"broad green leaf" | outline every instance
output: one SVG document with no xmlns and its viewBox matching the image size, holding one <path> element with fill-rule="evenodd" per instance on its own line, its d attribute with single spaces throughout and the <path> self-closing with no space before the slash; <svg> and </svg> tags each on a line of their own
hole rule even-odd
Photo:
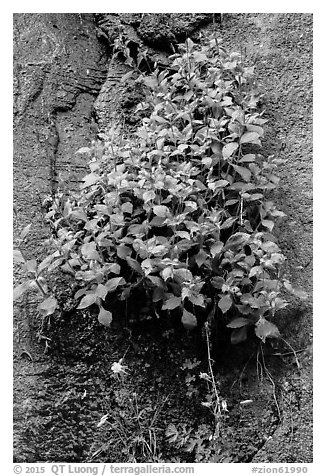
<svg viewBox="0 0 326 476">
<path fill-rule="evenodd" d="M 82 299 L 80 303 L 77 307 L 77 309 L 83 309 L 88 307 L 95 303 L 97 301 L 98 297 L 96 294 L 86 294 Z"/>
<path fill-rule="evenodd" d="M 87 222 L 88 220 L 86 213 L 82 209 L 78 208 L 74 209 L 70 213 L 72 217 L 78 220 L 83 220 L 81 221 Z"/>
<path fill-rule="evenodd" d="M 51 263 L 48 267 L 48 271 L 51 272 L 53 271 L 61 265 L 63 261 L 63 258 L 58 258 L 60 259 L 57 259 Z"/>
<path fill-rule="evenodd" d="M 212 158 L 210 157 L 203 157 L 201 161 L 203 165 L 204 165 L 208 168 L 210 168 L 212 164 Z"/>
<path fill-rule="evenodd" d="M 127 257 L 126 260 L 129 266 L 138 273 L 138 274 L 143 275 L 144 273 L 139 262 L 136 260 L 129 257 Z"/>
<path fill-rule="evenodd" d="M 175 235 L 181 238 L 185 239 L 190 240 L 190 234 L 187 232 L 183 231 L 179 231 L 175 233 Z"/>
<path fill-rule="evenodd" d="M 251 277 L 259 275 L 264 272 L 264 269 L 260 266 L 256 266 L 252 267 L 252 268 L 249 273 L 249 278 L 251 278 Z"/>
<path fill-rule="evenodd" d="M 228 200 L 225 202 L 225 206 L 229 206 L 233 205 L 237 203 L 239 203 L 239 198 L 235 199 L 232 199 Z"/>
<path fill-rule="evenodd" d="M 155 256 L 161 256 L 161 257 L 165 255 L 166 254 L 168 250 L 167 246 L 163 245 L 156 245 L 158 246 L 154 246 L 150 251 L 151 254 Z"/>
<path fill-rule="evenodd" d="M 131 248 L 127 246 L 122 244 L 123 245 L 120 245 L 116 248 L 117 252 L 117 256 L 122 259 L 125 259 L 132 254 L 132 250 Z"/>
<path fill-rule="evenodd" d="M 262 225 L 269 229 L 269 231 L 272 231 L 274 227 L 274 222 L 272 220 L 268 220 L 266 219 L 261 221 Z"/>
<path fill-rule="evenodd" d="M 189 38 L 186 39 L 186 44 L 188 53 L 190 53 L 194 48 L 194 42 Z"/>
<path fill-rule="evenodd" d="M 94 242 L 87 242 L 89 243 L 84 243 L 81 247 L 81 252 L 84 257 L 85 258 L 90 260 L 92 259 L 93 260 L 102 261 L 100 256 L 96 248 L 96 243 Z"/>
<path fill-rule="evenodd" d="M 170 423 L 167 428 L 165 432 L 165 435 L 170 443 L 176 443 L 179 437 L 179 433 L 177 427 L 172 423 Z"/>
<path fill-rule="evenodd" d="M 194 211 L 197 210 L 198 207 L 196 202 L 187 200 L 187 201 L 184 202 L 185 208 L 186 206 L 187 211 L 189 211 L 189 209 Z"/>
<path fill-rule="evenodd" d="M 25 259 L 24 259 L 20 250 L 18 249 L 14 249 L 13 254 L 13 259 L 14 263 L 25 263 Z"/>
<path fill-rule="evenodd" d="M 158 287 L 164 288 L 164 283 L 162 279 L 160 277 L 156 276 L 154 276 L 148 275 L 147 277 L 151 282 L 153 284 Z"/>
<path fill-rule="evenodd" d="M 195 63 L 202 62 L 207 62 L 208 60 L 207 56 L 204 54 L 197 51 L 196 50 L 193 54 L 193 59 Z"/>
<path fill-rule="evenodd" d="M 147 258 L 141 262 L 141 267 L 145 274 L 145 275 L 149 275 L 150 273 L 154 271 L 153 265 L 153 261 L 150 259 Z"/>
<path fill-rule="evenodd" d="M 99 170 L 100 166 L 99 162 L 95 161 L 91 161 L 93 162 L 89 163 L 89 167 L 91 171 L 91 172 L 95 172 L 95 171 Z"/>
<path fill-rule="evenodd" d="M 232 155 L 238 148 L 238 143 L 234 142 L 232 142 L 225 145 L 222 150 L 222 154 L 224 159 L 229 159 Z"/>
<path fill-rule="evenodd" d="M 71 267 L 67 261 L 65 264 L 64 262 L 64 264 L 60 266 L 60 269 L 65 273 L 67 273 L 73 276 L 75 275 L 74 271 Z"/>
<path fill-rule="evenodd" d="M 154 214 L 160 217 L 164 218 L 168 216 L 169 216 L 170 212 L 168 207 L 163 205 L 155 205 L 157 206 L 153 206 L 153 210 Z"/>
<path fill-rule="evenodd" d="M 266 338 L 270 337 L 271 338 L 279 338 L 281 337 L 280 333 L 278 329 L 274 324 L 262 317 L 261 317 L 256 324 L 255 328 L 255 332 L 257 336 L 258 337 L 265 343 Z"/>
<path fill-rule="evenodd" d="M 122 82 L 120 83 L 125 83 L 127 80 L 131 78 L 134 72 L 133 70 L 131 71 L 130 71 L 123 75 L 120 80 Z"/>
<path fill-rule="evenodd" d="M 100 283 L 95 290 L 95 294 L 100 298 L 103 300 L 104 300 L 108 292 L 108 290 L 106 286 Z"/>
<path fill-rule="evenodd" d="M 112 292 L 116 290 L 118 286 L 126 284 L 126 282 L 124 278 L 122 277 L 115 277 L 117 278 L 112 278 L 108 280 L 105 284 L 105 289 L 106 287 L 107 292 Z"/>
<path fill-rule="evenodd" d="M 243 246 L 249 241 L 250 237 L 250 235 L 246 233 L 240 232 L 236 232 L 238 233 L 233 234 L 227 241 L 224 248 L 226 250 L 230 249 L 232 250 L 236 250 Z"/>
<path fill-rule="evenodd" d="M 50 315 L 52 315 L 57 307 L 58 304 L 56 298 L 52 296 L 50 296 L 38 305 L 38 309 L 40 313 L 43 317 Z"/>
<path fill-rule="evenodd" d="M 85 287 L 80 289 L 75 293 L 74 298 L 74 299 L 78 300 L 81 296 L 85 295 L 88 290 L 88 287 Z"/>
<path fill-rule="evenodd" d="M 234 164 L 232 164 L 233 167 L 236 172 L 247 182 L 249 182 L 251 177 L 251 173 L 250 170 L 245 167 L 238 166 Z"/>
<path fill-rule="evenodd" d="M 218 276 L 211 278 L 211 283 L 214 288 L 218 289 L 222 289 L 222 286 L 225 285 L 225 281 L 224 278 Z"/>
<path fill-rule="evenodd" d="M 233 301 L 229 295 L 225 295 L 219 300 L 218 305 L 219 309 L 220 308 L 224 315 L 231 307 L 233 303 Z"/>
<path fill-rule="evenodd" d="M 234 346 L 235 345 L 244 341 L 247 339 L 247 326 L 245 326 L 243 327 L 234 329 L 231 334 L 231 342 Z"/>
<path fill-rule="evenodd" d="M 264 198 L 263 194 L 257 193 L 251 195 L 247 194 L 248 196 L 244 199 L 250 201 L 260 200 Z"/>
<path fill-rule="evenodd" d="M 245 143 L 249 143 L 260 144 L 259 137 L 260 137 L 258 133 L 256 132 L 246 132 L 241 136 L 240 141 L 241 144 Z"/>
<path fill-rule="evenodd" d="M 191 313 L 184 309 L 183 312 L 182 319 L 182 323 L 185 328 L 189 330 L 190 330 L 194 329 L 197 325 L 197 320 L 194 314 Z"/>
<path fill-rule="evenodd" d="M 218 180 L 216 181 L 212 181 L 208 183 L 208 187 L 209 189 L 214 191 L 218 188 L 225 188 L 230 183 L 226 180 Z"/>
<path fill-rule="evenodd" d="M 107 327 L 110 327 L 112 320 L 112 314 L 111 312 L 106 310 L 102 307 L 100 307 L 100 311 L 98 315 L 98 319 L 99 323 Z"/>
<path fill-rule="evenodd" d="M 220 227 L 221 230 L 230 228 L 238 219 L 238 217 L 229 217 L 224 221 Z"/>
<path fill-rule="evenodd" d="M 156 194 L 153 190 L 149 190 L 149 191 L 144 192 L 143 197 L 144 202 L 146 203 L 150 201 L 155 199 L 156 195 Z"/>
<path fill-rule="evenodd" d="M 29 288 L 33 291 L 35 291 L 43 295 L 39 286 L 40 285 L 41 285 L 42 289 L 43 289 L 44 293 L 48 293 L 48 288 L 44 279 L 39 277 L 37 281 L 36 279 L 31 281 Z M 37 283 L 38 280 L 39 285 Z"/>
<path fill-rule="evenodd" d="M 283 309 L 287 307 L 289 303 L 281 298 L 277 297 L 276 296 L 274 303 L 274 309 L 277 311 Z"/>
<path fill-rule="evenodd" d="M 216 242 L 215 245 L 214 243 L 210 249 L 210 252 L 213 257 L 214 257 L 219 254 L 220 254 L 224 246 L 224 243 L 222 242 Z"/>
<path fill-rule="evenodd" d="M 25 262 L 25 268 L 28 273 L 36 273 L 37 269 L 37 263 L 36 259 L 32 259 Z"/>
<path fill-rule="evenodd" d="M 155 114 L 152 114 L 151 119 L 152 119 L 157 122 L 161 124 L 163 124 L 167 123 L 167 120 L 164 118 Z"/>
<path fill-rule="evenodd" d="M 189 299 L 192 303 L 193 304 L 197 306 L 204 307 L 206 306 L 204 298 L 205 297 L 201 294 L 193 294 L 191 293 L 188 297 Z"/>
<path fill-rule="evenodd" d="M 24 240 L 25 236 L 26 237 L 30 230 L 31 226 L 31 224 L 28 224 L 22 231 L 20 235 L 20 239 L 23 240 Z"/>
<path fill-rule="evenodd" d="M 187 287 L 183 287 L 182 289 L 181 298 L 182 296 L 182 301 L 183 301 L 191 295 L 191 290 Z"/>
<path fill-rule="evenodd" d="M 287 291 L 291 293 L 295 296 L 303 300 L 306 300 L 308 297 L 308 293 L 301 289 L 297 287 L 293 287 L 289 281 L 284 281 L 284 286 Z"/>
<path fill-rule="evenodd" d="M 241 317 L 237 318 L 236 318 L 230 322 L 227 326 L 229 328 L 240 328 L 249 324 L 253 324 L 251 323 L 253 322 L 248 319 Z"/>
<path fill-rule="evenodd" d="M 15 287 L 13 291 L 13 299 L 16 300 L 20 298 L 29 288 L 33 280 L 27 280 Z"/>
<path fill-rule="evenodd" d="M 235 190 L 245 192 L 255 189 L 256 189 L 256 186 L 254 184 L 250 183 L 238 182 L 234 182 L 230 187 L 231 190 Z"/>
<path fill-rule="evenodd" d="M 202 249 L 194 256 L 195 260 L 196 263 L 199 268 L 205 263 L 208 257 L 207 253 L 205 252 Z"/>
<path fill-rule="evenodd" d="M 178 281 L 182 283 L 185 281 L 191 281 L 193 278 L 193 276 L 190 270 L 186 268 L 182 268 L 178 269 L 175 269 L 173 273 L 174 276 Z"/>
<path fill-rule="evenodd" d="M 265 242 L 260 245 L 261 249 L 270 253 L 276 253 L 280 251 L 280 250 L 278 246 L 275 242 L 270 241 L 266 241 L 268 242 Z"/>
<path fill-rule="evenodd" d="M 49 266 L 53 259 L 53 255 L 49 255 L 51 256 L 47 256 L 38 266 L 37 271 L 39 275 L 42 271 L 43 271 Z"/>
<path fill-rule="evenodd" d="M 165 302 L 162 307 L 162 310 L 171 310 L 176 308 L 180 306 L 181 304 L 181 297 L 177 297 L 175 296 L 165 301 Z"/>
<path fill-rule="evenodd" d="M 229 186 L 229 181 L 225 180 L 219 180 L 214 182 L 215 188 L 223 188 L 227 186 L 228 184 Z"/>
<path fill-rule="evenodd" d="M 106 264 L 105 267 L 107 267 L 108 271 L 114 274 L 120 274 L 121 270 L 121 268 L 119 264 L 115 263 L 109 263 L 111 264 Z"/>
<path fill-rule="evenodd" d="M 83 189 L 84 189 L 93 185 L 99 181 L 100 180 L 100 176 L 94 173 L 92 173 L 87 175 L 83 178 L 83 182 L 84 182 L 81 187 Z"/>
<path fill-rule="evenodd" d="M 133 210 L 133 206 L 131 202 L 126 202 L 121 205 L 121 209 L 123 212 L 124 213 L 132 214 Z"/>
<path fill-rule="evenodd" d="M 249 162 L 250 163 L 255 162 L 256 158 L 256 155 L 254 154 L 245 154 L 244 157 L 243 155 L 239 161 L 239 163 L 245 163 Z"/>
<path fill-rule="evenodd" d="M 150 225 L 152 227 L 162 227 L 164 224 L 166 220 L 166 217 L 154 216 L 155 217 L 151 220 Z"/>
<path fill-rule="evenodd" d="M 161 272 L 162 277 L 166 282 L 169 278 L 173 278 L 174 274 L 174 272 L 172 266 L 166 266 Z"/>
<path fill-rule="evenodd" d="M 260 126 L 253 124 L 247 124 L 246 127 L 249 132 L 255 132 L 260 136 L 258 137 L 263 137 L 264 135 L 264 129 Z"/>
<path fill-rule="evenodd" d="M 255 256 L 251 255 L 247 256 L 246 256 L 245 260 L 244 260 L 246 264 L 250 267 L 253 267 L 256 261 L 256 260 Z"/>
</svg>

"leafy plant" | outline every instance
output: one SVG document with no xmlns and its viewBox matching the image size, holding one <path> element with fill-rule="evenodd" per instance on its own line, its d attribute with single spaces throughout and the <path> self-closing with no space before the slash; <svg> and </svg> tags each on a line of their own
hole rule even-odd
<svg viewBox="0 0 326 476">
<path fill-rule="evenodd" d="M 40 286 L 40 275 L 44 269 L 53 270 L 57 268 L 73 277 L 76 288 L 77 310 L 97 306 L 99 322 L 109 327 L 115 311 L 117 320 L 122 313 L 128 319 L 136 306 L 139 312 L 157 318 L 171 316 L 189 330 L 208 320 L 210 326 L 219 318 L 232 330 L 231 340 L 235 344 L 246 339 L 248 327 L 252 326 L 260 340 L 280 335 L 272 321 L 276 312 L 288 306 L 283 297 L 284 290 L 304 299 L 305 293 L 292 287 L 281 275 L 285 259 L 273 234 L 275 220 L 285 215 L 275 207 L 269 195 L 278 185 L 277 166 L 283 161 L 273 156 L 264 157 L 260 152 L 266 119 L 259 108 L 260 96 L 255 85 L 254 68 L 244 66 L 238 53 L 228 55 L 218 39 L 214 38 L 199 46 L 188 39 L 171 58 L 170 67 L 162 72 L 157 67 L 151 75 L 141 74 L 137 80 L 147 91 L 147 97 L 135 110 L 143 117 L 142 124 L 132 136 L 123 136 L 121 130 L 113 131 L 108 139 L 78 151 L 88 155 L 90 172 L 84 177 L 80 192 L 65 196 L 59 191 L 47 216 L 53 227 L 55 251 L 38 266 L 34 260 L 25 267 L 46 299 L 39 307 L 40 313 L 51 314 L 57 306 L 55 298 Z M 30 287 L 24 282 L 16 291 L 17 298 Z M 26 262 L 18 250 L 16 260 Z M 133 60 L 127 50 L 129 65 Z"/>
<path fill-rule="evenodd" d="M 36 258 L 28 259 L 24 251 L 24 244 L 31 228 L 31 224 L 28 224 L 21 232 L 17 243 L 17 247 L 14 251 L 13 258 L 15 263 L 20 265 L 27 276 L 27 279 L 14 288 L 13 294 L 14 300 L 18 300 L 26 291 L 33 291 L 38 293 L 42 298 L 38 305 L 38 311 L 42 317 L 46 317 L 54 313 L 57 308 L 58 304 L 53 292 L 49 286 L 44 275 L 47 271 L 51 271 L 51 264 L 55 258 L 60 254 L 56 251 L 51 255 L 48 256 L 38 264 Z"/>
</svg>

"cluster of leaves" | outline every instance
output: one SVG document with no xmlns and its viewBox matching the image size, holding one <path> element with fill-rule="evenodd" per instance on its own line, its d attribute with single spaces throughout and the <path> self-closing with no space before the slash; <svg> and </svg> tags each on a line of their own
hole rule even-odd
<svg viewBox="0 0 326 476">
<path fill-rule="evenodd" d="M 42 296 L 43 300 L 39 303 L 38 310 L 41 316 L 44 317 L 52 315 L 58 307 L 58 302 L 47 282 L 45 274 L 52 271 L 51 265 L 53 262 L 54 258 L 60 255 L 58 251 L 56 251 L 39 263 L 35 258 L 28 259 L 24 251 L 24 245 L 31 228 L 31 223 L 22 230 L 18 239 L 17 247 L 14 251 L 13 258 L 15 263 L 20 265 L 27 276 L 27 278 L 22 283 L 15 287 L 13 294 L 14 301 L 20 299 L 22 295 L 28 291 L 33 291 L 37 292 Z"/>
<path fill-rule="evenodd" d="M 204 463 L 208 462 L 212 463 L 217 462 L 226 462 L 219 457 L 221 451 L 219 446 L 215 442 L 210 425 L 204 423 L 200 424 L 196 430 L 189 425 L 185 424 L 181 424 L 177 426 L 172 423 L 168 425 L 166 432 L 166 438 L 169 444 L 173 445 L 177 449 L 189 454 L 193 455 L 194 462 L 199 463 Z"/>
<path fill-rule="evenodd" d="M 257 336 L 264 341 L 268 337 L 279 337 L 278 328 L 268 320 L 278 311 L 286 307 L 287 303 L 282 297 L 285 289 L 300 297 L 306 296 L 282 278 L 281 270 L 285 259 L 272 232 L 275 220 L 285 215 L 275 207 L 269 196 L 280 182 L 275 170 L 281 161 L 273 156 L 265 157 L 260 153 L 266 120 L 259 108 L 260 98 L 254 83 L 254 67 L 244 67 L 238 53 L 227 54 L 218 39 L 212 39 L 199 46 L 188 39 L 171 58 L 170 67 L 162 72 L 158 69 L 148 76 L 141 75 L 137 80 L 148 90 L 146 100 L 136 107 L 143 117 L 142 125 L 132 137 L 123 138 L 120 131 L 113 132 L 107 141 L 78 151 L 90 155 L 90 173 L 84 177 L 80 193 L 67 196 L 59 192 L 47 216 L 53 225 L 55 251 L 37 267 L 36 262 L 25 264 L 38 286 L 38 275 L 46 268 L 59 268 L 73 277 L 78 289 L 75 295 L 81 309 L 97 305 L 99 322 L 107 326 L 112 322 L 112 297 L 123 302 L 137 302 L 137 296 L 144 296 L 151 316 L 161 317 L 171 313 L 180 319 L 186 329 L 197 327 L 199 314 L 214 320 L 218 314 L 232 330 L 232 342 L 237 343 L 246 339 L 248 327 L 254 326 Z M 55 297 L 50 294 L 38 309 L 46 314 L 51 314 L 56 306 Z M 25 291 L 27 285 L 22 285 L 17 294 Z"/>
</svg>

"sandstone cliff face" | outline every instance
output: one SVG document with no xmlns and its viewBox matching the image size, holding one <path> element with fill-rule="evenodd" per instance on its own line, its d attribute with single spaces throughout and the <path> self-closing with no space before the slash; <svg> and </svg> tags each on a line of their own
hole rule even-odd
<svg viewBox="0 0 326 476">
<path fill-rule="evenodd" d="M 32 221 L 33 231 L 29 239 L 26 251 L 29 258 L 42 255 L 42 241 L 47 235 L 48 231 L 43 223 L 41 205 L 43 199 L 54 192 L 60 174 L 74 186 L 81 171 L 85 169 L 85 164 L 74 153 L 81 147 L 89 144 L 95 137 L 92 127 L 92 114 L 94 101 L 106 77 L 106 57 L 105 48 L 97 42 L 96 30 L 92 15 L 62 14 L 14 14 L 14 202 L 17 212 L 18 218 L 15 222 L 15 232 Z M 25 297 L 23 303 L 15 308 L 14 331 L 14 355 L 15 387 L 14 398 L 15 452 L 28 460 L 30 448 L 23 450 L 21 441 L 24 415 L 30 401 L 35 401 L 39 390 L 44 385 L 38 378 L 38 373 L 46 368 L 49 364 L 36 342 L 36 332 L 39 324 L 35 318 L 35 302 L 30 298 Z M 17 269 L 16 276 L 17 282 L 21 277 Z"/>
<path fill-rule="evenodd" d="M 266 93 L 266 107 L 270 122 L 265 148 L 272 153 L 278 153 L 289 160 L 281 172 L 282 187 L 279 193 L 280 207 L 290 216 L 279 229 L 282 247 L 289 258 L 288 271 L 294 281 L 311 291 L 312 275 L 311 149 L 312 111 L 311 87 L 312 77 L 312 19 L 310 15 L 286 14 L 268 14 L 229 15 L 220 28 L 219 17 L 207 14 L 14 14 L 14 200 L 19 219 L 14 226 L 16 230 L 32 221 L 33 227 L 27 251 L 30 256 L 42 254 L 42 241 L 48 232 L 42 221 L 41 203 L 45 196 L 53 193 L 61 178 L 74 189 L 87 167 L 81 154 L 75 154 L 79 148 L 88 145 L 99 134 L 105 134 L 132 114 L 138 95 L 130 83 L 121 83 L 120 79 L 131 67 L 112 57 L 114 41 L 120 34 L 132 41 L 133 54 L 146 50 L 150 61 L 165 65 L 175 43 L 189 36 L 196 37 L 202 29 L 216 29 L 229 49 L 245 51 L 249 62 L 256 61 L 259 78 Z M 68 437 L 57 437 L 58 455 L 50 447 L 54 440 L 41 446 L 39 436 L 26 429 L 26 415 L 35 421 L 41 418 L 38 431 L 45 433 L 47 425 L 57 428 L 55 420 L 48 422 L 37 397 L 39 390 L 49 383 L 55 372 L 52 357 L 43 354 L 43 346 L 36 342 L 35 336 L 38 324 L 35 318 L 35 304 L 30 297 L 16 308 L 14 324 L 15 352 L 14 357 L 15 381 L 15 458 L 19 461 L 40 461 L 65 459 L 64 447 Z M 253 457 L 256 462 L 311 462 L 311 354 L 309 350 L 304 353 L 302 369 L 299 382 L 292 379 L 293 370 L 283 372 L 279 382 L 284 410 L 284 423 L 264 448 Z M 283 331 L 295 348 L 311 348 L 311 307 L 292 303 L 293 314 L 297 313 L 296 320 L 284 318 Z M 292 407 L 286 401 L 294 393 L 302 393 L 300 403 L 304 410 L 296 411 L 293 424 Z M 74 461 L 82 461 L 86 458 L 82 448 L 87 438 L 82 436 L 74 451 Z M 62 366 L 60 370 L 62 379 L 69 369 Z M 17 270 L 16 279 L 21 279 Z"/>
</svg>

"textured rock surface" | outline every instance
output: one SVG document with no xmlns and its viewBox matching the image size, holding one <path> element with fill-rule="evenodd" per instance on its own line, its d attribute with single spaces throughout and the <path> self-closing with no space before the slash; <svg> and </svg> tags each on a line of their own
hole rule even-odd
<svg viewBox="0 0 326 476">
<path fill-rule="evenodd" d="M 105 49 L 98 43 L 92 15 L 62 14 L 14 14 L 14 201 L 18 216 L 15 224 L 16 232 L 29 223 L 33 223 L 32 232 L 26 247 L 28 257 L 40 256 L 43 252 L 41 243 L 48 233 L 42 223 L 41 204 L 43 198 L 55 189 L 59 174 L 73 187 L 80 169 L 85 170 L 85 165 L 75 153 L 81 147 L 89 144 L 95 137 L 92 127 L 92 115 L 94 98 L 98 93 L 106 77 L 106 60 Z M 22 431 L 27 422 L 29 413 L 37 404 L 38 391 L 44 386 L 39 376 L 48 366 L 48 360 L 43 353 L 44 345 L 38 346 L 35 337 L 38 324 L 35 318 L 35 302 L 27 296 L 23 303 L 15 308 L 14 331 L 14 419 L 15 457 L 22 461 L 30 461 L 28 443 L 21 441 Z M 17 281 L 22 277 L 16 269 L 15 277 Z"/>
<path fill-rule="evenodd" d="M 187 36 L 195 35 L 203 25 L 210 23 L 214 20 L 213 14 L 95 14 L 98 27 L 98 37 L 106 46 L 109 50 L 113 50 L 114 41 L 120 36 L 127 42 L 132 57 L 137 61 L 137 53 L 146 51 L 146 55 L 151 64 L 158 63 L 166 66 L 168 62 L 167 56 L 171 54 L 176 43 L 185 40 Z M 120 81 L 122 76 L 133 68 L 114 59 L 109 63 L 108 76 L 95 103 L 95 108 L 99 131 L 105 134 L 114 126 L 127 120 L 127 127 L 132 126 L 133 107 L 137 105 L 140 100 L 132 80 L 124 84 Z M 126 108 L 126 97 L 129 101 Z"/>
<path fill-rule="evenodd" d="M 312 300 L 312 216 L 312 31 L 312 14 L 248 14 L 248 15 L 228 15 L 221 35 L 226 46 L 245 53 L 248 63 L 255 62 L 257 75 L 262 89 L 265 93 L 264 104 L 269 121 L 264 148 L 272 154 L 277 153 L 280 157 L 287 160 L 280 170 L 280 187 L 276 199 L 278 205 L 287 215 L 277 230 L 282 250 L 288 259 L 287 272 L 292 282 L 303 287 L 310 295 L 310 303 L 302 304 L 296 301 L 285 314 L 280 325 L 284 336 L 297 349 L 308 349 L 299 355 L 302 366 L 301 371 L 287 370 L 279 380 L 283 416 L 281 424 L 273 436 L 254 457 L 252 461 L 259 462 L 312 462 Z"/>
</svg>

